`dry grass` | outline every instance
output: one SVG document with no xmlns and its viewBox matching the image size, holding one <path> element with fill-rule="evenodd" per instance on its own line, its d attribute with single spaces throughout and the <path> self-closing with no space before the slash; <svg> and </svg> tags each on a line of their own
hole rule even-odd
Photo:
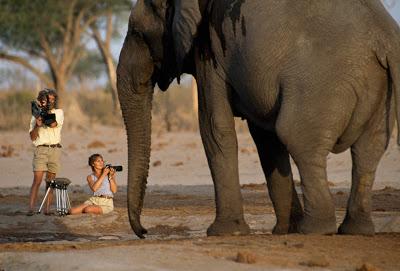
<svg viewBox="0 0 400 271">
<path fill-rule="evenodd" d="M 68 91 L 65 99 L 63 102 L 63 108 L 65 116 L 64 128 L 68 129 L 72 128 L 76 128 L 89 131 L 92 124 L 99 124 L 109 126 L 124 126 L 120 110 L 118 109 L 117 113 L 113 113 L 111 93 L 103 89 L 90 90 Z M 180 85 L 172 84 L 166 93 L 156 89 L 154 94 L 152 116 L 152 129 L 155 134 L 161 133 L 167 131 L 194 131 L 198 130 L 198 126 L 197 109 L 193 109 L 193 100 L 191 87 L 184 84 Z M 34 100 L 37 94 L 36 91 L 9 90 L 0 92 L 0 130 L 27 130 L 29 126 L 29 122 L 31 115 L 30 101 Z M 236 120 L 236 128 L 238 132 L 247 130 L 247 126 L 245 122 L 238 118 Z"/>
</svg>

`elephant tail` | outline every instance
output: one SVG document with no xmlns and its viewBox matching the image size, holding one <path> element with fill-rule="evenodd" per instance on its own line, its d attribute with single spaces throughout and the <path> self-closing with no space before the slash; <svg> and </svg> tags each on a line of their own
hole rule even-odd
<svg viewBox="0 0 400 271">
<path fill-rule="evenodd" d="M 396 56 L 393 58 L 389 58 L 387 62 L 388 62 L 389 78 L 389 87 L 391 87 L 394 93 L 395 105 L 397 124 L 397 143 L 400 147 L 400 59 Z"/>
</svg>

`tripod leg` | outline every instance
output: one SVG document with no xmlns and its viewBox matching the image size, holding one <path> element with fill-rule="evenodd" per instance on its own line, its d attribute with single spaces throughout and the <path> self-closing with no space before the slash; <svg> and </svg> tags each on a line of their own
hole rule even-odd
<svg viewBox="0 0 400 271">
<path fill-rule="evenodd" d="M 67 189 L 63 188 L 62 193 L 62 203 L 63 211 L 62 209 L 63 215 L 66 215 L 67 211 L 66 204 L 66 190 Z"/>
<path fill-rule="evenodd" d="M 57 213 L 60 213 L 60 196 L 59 189 L 57 188 L 55 189 L 56 193 L 56 209 Z"/>
<path fill-rule="evenodd" d="M 45 203 L 48 196 L 50 192 L 51 187 L 49 187 L 46 192 L 45 196 L 42 202 L 38 211 L 38 213 L 40 213 L 44 204 Z"/>
<path fill-rule="evenodd" d="M 58 189 L 59 197 L 59 207 L 58 205 L 59 215 L 63 214 L 62 213 L 62 190 Z"/>
<path fill-rule="evenodd" d="M 71 207 L 70 201 L 68 193 L 66 193 L 67 197 L 67 209 L 68 211 L 72 208 Z"/>
<path fill-rule="evenodd" d="M 61 215 L 64 215 L 64 189 L 61 189 Z"/>
</svg>

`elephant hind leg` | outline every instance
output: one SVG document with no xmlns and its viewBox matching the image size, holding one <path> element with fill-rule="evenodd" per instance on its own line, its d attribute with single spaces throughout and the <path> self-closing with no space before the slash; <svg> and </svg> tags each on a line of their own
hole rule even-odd
<svg viewBox="0 0 400 271">
<path fill-rule="evenodd" d="M 305 133 L 294 130 L 291 134 L 295 135 L 287 142 L 288 150 L 297 165 L 301 179 L 301 185 L 303 194 L 304 210 L 304 214 L 302 219 L 299 224 L 298 228 L 299 232 L 307 234 L 311 233 L 326 234 L 333 234 L 337 232 L 335 209 L 333 198 L 328 187 L 326 166 L 327 164 L 326 158 L 329 152 L 329 146 L 333 145 L 332 138 L 329 134 L 325 137 L 317 131 L 313 136 L 309 136 Z"/>
<path fill-rule="evenodd" d="M 386 148 L 392 126 L 387 121 L 382 119 L 379 125 L 371 125 L 372 129 L 366 130 L 351 148 L 352 162 L 352 183 L 350 195 L 348 202 L 346 215 L 344 220 L 337 231 L 341 234 L 352 234 L 373 235 L 375 231 L 371 217 L 372 205 L 372 188 L 375 177 L 375 173 L 379 162 Z"/>
<path fill-rule="evenodd" d="M 249 130 L 253 138 L 257 148 L 261 164 L 267 181 L 268 191 L 275 211 L 277 222 L 272 232 L 275 234 L 286 234 L 292 232 L 297 232 L 298 222 L 303 218 L 303 210 L 294 186 L 290 164 L 289 155 L 285 147 L 278 138 L 275 133 L 269 132 L 256 126 L 250 122 L 248 122 Z"/>
</svg>

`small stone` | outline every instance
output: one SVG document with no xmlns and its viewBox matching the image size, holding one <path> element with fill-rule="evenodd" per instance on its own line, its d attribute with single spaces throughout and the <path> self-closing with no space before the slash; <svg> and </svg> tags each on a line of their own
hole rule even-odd
<svg viewBox="0 0 400 271">
<path fill-rule="evenodd" d="M 325 267 L 329 266 L 329 263 L 326 258 L 322 256 L 323 257 L 316 257 L 305 262 L 300 262 L 299 264 L 303 266 L 314 267 Z"/>
<path fill-rule="evenodd" d="M 117 236 L 114 236 L 111 235 L 107 236 L 102 236 L 97 239 L 101 240 L 117 240 L 121 239 Z"/>
<path fill-rule="evenodd" d="M 253 264 L 256 263 L 256 256 L 254 254 L 247 252 L 238 252 L 235 260 L 236 262 L 241 263 Z"/>
<path fill-rule="evenodd" d="M 304 248 L 304 244 L 302 243 L 295 243 L 297 244 L 293 244 L 292 247 L 299 248 Z"/>
<path fill-rule="evenodd" d="M 98 140 L 95 140 L 93 141 L 87 145 L 87 148 L 104 148 L 107 146 L 104 143 Z"/>
<path fill-rule="evenodd" d="M 356 269 L 356 271 L 380 271 L 382 270 L 376 267 L 371 264 L 367 263 L 364 263 L 361 267 Z"/>
<path fill-rule="evenodd" d="M 161 165 L 161 161 L 159 160 L 156 161 L 152 164 L 154 168 L 155 167 L 160 166 Z"/>
</svg>

